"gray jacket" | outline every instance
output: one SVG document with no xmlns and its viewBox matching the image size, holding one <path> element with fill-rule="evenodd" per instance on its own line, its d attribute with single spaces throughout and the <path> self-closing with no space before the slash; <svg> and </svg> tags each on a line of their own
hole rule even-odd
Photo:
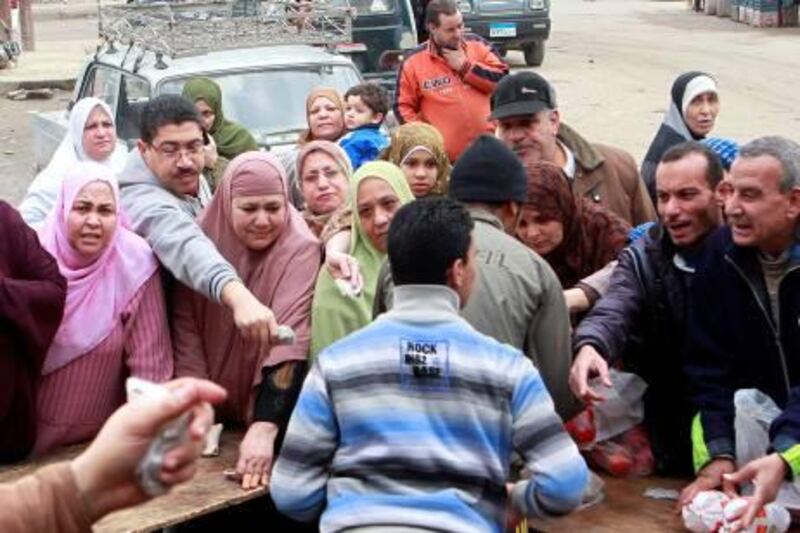
<svg viewBox="0 0 800 533">
<path fill-rule="evenodd" d="M 205 178 L 200 176 L 199 196 L 179 196 L 165 189 L 143 160 L 138 150 L 134 150 L 129 154 L 127 162 L 119 178 L 123 206 L 135 232 L 147 241 L 163 266 L 183 284 L 215 301 L 220 301 L 222 289 L 227 282 L 238 278 L 234 268 L 226 261 L 195 221 L 201 210 L 210 202 L 211 194 Z"/>
<path fill-rule="evenodd" d="M 478 276 L 471 296 L 461 315 L 478 331 L 521 350 L 530 358 L 542 377 L 555 404 L 557 413 L 566 421 L 582 408 L 568 387 L 568 378 L 572 360 L 570 338 L 570 321 L 560 282 L 546 261 L 504 231 L 501 222 L 491 214 L 481 209 L 469 209 L 475 223 L 474 236 L 477 249 Z M 391 294 L 392 282 L 387 262 L 379 276 L 375 302 L 376 313 L 381 311 L 381 305 L 392 306 L 387 295 Z"/>
</svg>

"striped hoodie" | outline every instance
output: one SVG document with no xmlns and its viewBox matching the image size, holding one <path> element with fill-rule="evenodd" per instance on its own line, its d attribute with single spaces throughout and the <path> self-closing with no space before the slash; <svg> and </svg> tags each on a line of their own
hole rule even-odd
<svg viewBox="0 0 800 533">
<path fill-rule="evenodd" d="M 531 362 L 517 350 L 478 333 L 458 315 L 458 295 L 444 286 L 406 286 L 394 288 L 395 308 L 370 325 L 328 347 L 319 355 L 306 379 L 272 475 L 271 495 L 279 510 L 294 519 L 310 521 L 321 515 L 320 531 L 338 531 L 353 527 L 409 527 L 456 531 L 502 531 L 507 500 L 506 483 L 512 451 L 519 453 L 533 476 L 517 483 L 512 490 L 513 503 L 527 517 L 566 513 L 579 505 L 588 474 L 586 466 L 555 412 L 551 398 Z"/>
</svg>

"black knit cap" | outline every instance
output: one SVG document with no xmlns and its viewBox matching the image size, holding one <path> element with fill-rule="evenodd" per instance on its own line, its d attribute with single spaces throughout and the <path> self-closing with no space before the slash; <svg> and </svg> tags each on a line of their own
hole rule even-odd
<svg viewBox="0 0 800 533">
<path fill-rule="evenodd" d="M 515 154 L 494 136 L 483 134 L 476 139 L 459 157 L 451 173 L 449 185 L 449 196 L 459 201 L 468 202 L 504 203 L 510 201 L 522 203 L 526 200 L 527 176 L 524 166 Z"/>
</svg>

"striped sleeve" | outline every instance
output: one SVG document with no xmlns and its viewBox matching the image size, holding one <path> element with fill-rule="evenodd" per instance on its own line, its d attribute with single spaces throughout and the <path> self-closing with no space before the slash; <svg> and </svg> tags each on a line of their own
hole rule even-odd
<svg viewBox="0 0 800 533">
<path fill-rule="evenodd" d="M 133 310 L 126 327 L 125 353 L 127 365 L 132 376 L 163 383 L 173 376 L 173 355 L 166 314 L 164 296 L 159 273 L 157 270 L 139 291 L 138 306 Z"/>
<path fill-rule="evenodd" d="M 329 466 L 339 443 L 339 429 L 328 390 L 318 358 L 307 376 L 288 426 L 282 449 L 273 471 L 270 487 L 271 496 L 279 511 L 296 520 L 311 521 L 317 518 L 325 507 Z"/>
<path fill-rule="evenodd" d="M 555 412 L 554 405 L 540 377 L 528 358 L 520 357 L 516 367 L 518 377 L 512 397 L 513 443 L 516 450 L 523 458 L 532 475 L 530 479 L 519 481 L 512 490 L 512 503 L 526 516 L 536 517 L 565 514 L 579 506 L 588 478 L 588 469 L 576 446 L 565 431 L 561 420 Z"/>
<path fill-rule="evenodd" d="M 468 59 L 469 63 L 463 78 L 464 82 L 486 94 L 491 94 L 499 81 L 508 74 L 509 70 L 508 66 L 499 55 L 492 45 L 480 38 L 472 35 L 468 43 Z"/>
</svg>

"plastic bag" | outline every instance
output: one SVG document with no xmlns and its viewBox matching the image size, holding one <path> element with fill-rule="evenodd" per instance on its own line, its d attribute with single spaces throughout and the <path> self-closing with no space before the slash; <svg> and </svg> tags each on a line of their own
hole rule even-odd
<svg viewBox="0 0 800 533">
<path fill-rule="evenodd" d="M 743 465 L 755 459 L 761 458 L 770 447 L 769 428 L 773 420 L 780 415 L 781 411 L 770 397 L 756 389 L 742 389 L 737 391 L 734 396 L 735 416 L 734 424 L 736 436 L 736 457 L 738 465 Z"/>
<path fill-rule="evenodd" d="M 731 498 L 719 491 L 704 491 L 697 494 L 691 502 L 683 507 L 682 512 L 685 527 L 694 533 L 728 533 L 738 521 L 748 502 L 745 498 Z M 782 533 L 788 530 L 790 523 L 790 516 L 787 510 L 777 503 L 771 503 L 766 505 L 758 512 L 754 521 L 743 533 Z"/>
<path fill-rule="evenodd" d="M 734 424 L 736 435 L 736 457 L 737 465 L 741 467 L 753 460 L 763 457 L 770 447 L 769 429 L 772 422 L 781 414 L 781 410 L 769 396 L 756 389 L 742 389 L 737 391 L 734 396 L 735 416 Z M 797 482 L 793 483 L 786 482 L 781 485 L 775 501 L 789 509 L 794 510 L 800 509 L 800 487 Z M 753 490 L 751 485 L 745 485 L 742 492 L 749 495 Z"/>
<path fill-rule="evenodd" d="M 597 377 L 590 382 L 591 387 L 602 391 L 606 398 L 592 407 L 596 431 L 595 442 L 602 442 L 622 433 L 642 422 L 644 415 L 644 407 L 643 396 L 647 386 L 644 380 L 634 374 L 611 369 L 609 373 L 613 388 L 608 388 L 603 386 Z"/>
<path fill-rule="evenodd" d="M 596 432 L 592 407 L 588 407 L 565 423 L 565 429 L 580 450 L 587 450 L 592 448 L 595 442 Z"/>
<path fill-rule="evenodd" d="M 655 468 L 655 462 L 648 437 L 645 430 L 640 424 L 611 439 L 595 444 L 587 454 L 587 460 L 594 466 L 614 476 L 620 477 L 631 476 L 644 476 L 651 475 Z"/>
</svg>

